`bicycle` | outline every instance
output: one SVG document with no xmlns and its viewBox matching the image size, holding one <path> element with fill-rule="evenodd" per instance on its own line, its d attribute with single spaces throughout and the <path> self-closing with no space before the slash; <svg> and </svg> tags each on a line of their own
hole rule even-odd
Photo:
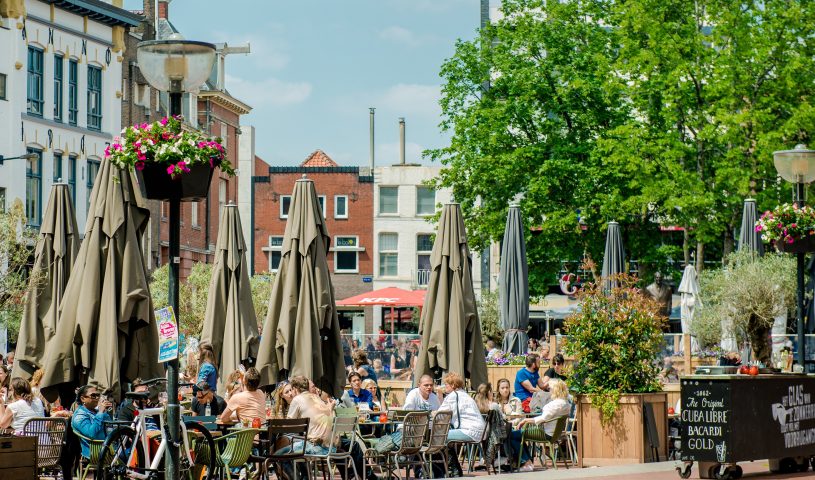
<svg viewBox="0 0 815 480">
<path fill-rule="evenodd" d="M 153 408 L 141 408 L 136 411 L 133 422 L 106 422 L 116 427 L 106 437 L 100 456 L 99 465 L 103 480 L 158 480 L 162 478 L 164 471 L 162 467 L 171 436 L 166 420 L 166 406 L 160 406 Z M 203 424 L 193 421 L 181 422 L 181 440 L 175 444 L 180 448 L 180 461 L 179 470 L 181 478 L 192 480 L 212 480 L 215 464 L 215 446 L 212 436 Z M 148 430 L 145 419 L 159 415 L 161 439 L 154 456 L 150 454 Z M 127 392 L 125 398 L 143 403 L 149 396 L 149 392 Z M 167 381 L 165 378 L 155 378 L 142 383 L 148 386 Z M 190 432 L 195 432 L 195 446 L 191 446 Z M 190 386 L 193 384 L 180 384 L 180 386 Z"/>
</svg>

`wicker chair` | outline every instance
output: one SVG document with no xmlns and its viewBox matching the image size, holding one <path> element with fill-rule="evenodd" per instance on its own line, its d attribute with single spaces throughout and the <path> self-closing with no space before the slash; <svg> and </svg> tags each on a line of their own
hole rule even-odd
<svg viewBox="0 0 815 480">
<path fill-rule="evenodd" d="M 386 478 L 399 477 L 398 471 L 404 468 L 406 472 L 406 478 L 410 478 L 410 467 L 420 466 L 424 464 L 422 453 L 425 436 L 427 432 L 430 412 L 426 411 L 417 411 L 406 414 L 403 424 L 401 445 L 394 451 L 380 453 L 372 449 L 366 451 L 366 462 L 369 468 L 374 469 L 378 468 L 381 474 L 387 474 Z"/>
<path fill-rule="evenodd" d="M 447 448 L 447 438 L 452 418 L 452 411 L 438 411 L 433 418 L 428 442 L 420 450 L 425 470 L 425 478 L 431 478 L 434 455 L 440 455 L 444 465 L 444 477 L 446 478 L 448 469 Z"/>
<path fill-rule="evenodd" d="M 53 417 L 49 418 L 42 418 L 31 418 L 27 420 L 23 427 L 22 434 L 25 436 L 32 436 L 37 437 L 37 467 L 39 476 L 51 476 L 56 479 L 61 473 L 60 459 L 63 447 L 65 443 L 65 437 L 67 426 L 67 421 L 62 418 Z"/>
<path fill-rule="evenodd" d="M 532 459 L 537 449 L 534 444 L 541 444 L 541 452 L 539 459 L 542 467 L 546 467 L 544 459 L 551 459 L 554 469 L 557 469 L 557 455 L 559 448 L 561 437 L 565 429 L 568 416 L 563 416 L 545 423 L 556 422 L 552 436 L 547 435 L 543 425 L 528 425 L 523 429 L 518 459 L 518 464 L 521 465 L 521 454 L 525 443 L 533 443 L 532 454 Z M 564 460 L 564 464 L 569 468 L 568 462 Z M 550 454 L 546 455 L 547 446 Z"/>
</svg>

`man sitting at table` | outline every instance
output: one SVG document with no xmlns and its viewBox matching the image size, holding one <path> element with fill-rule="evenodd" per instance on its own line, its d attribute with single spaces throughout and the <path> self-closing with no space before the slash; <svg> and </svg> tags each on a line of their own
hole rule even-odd
<svg viewBox="0 0 815 480">
<path fill-rule="evenodd" d="M 237 419 L 241 421 L 248 419 L 250 422 L 256 418 L 263 420 L 266 418 L 265 401 L 265 396 L 264 392 L 258 389 L 260 382 L 260 375 L 257 369 L 253 367 L 248 369 L 243 377 L 243 391 L 232 396 L 220 416 L 221 422 L 230 422 L 233 413 L 237 414 Z M 306 391 L 308 387 L 306 384 Z"/>
<path fill-rule="evenodd" d="M 193 386 L 193 392 L 194 396 L 192 400 L 191 410 L 193 416 L 197 416 L 218 415 L 222 413 L 226 407 L 225 400 L 214 392 L 206 381 L 201 381 Z M 207 413 L 207 406 L 209 406 L 209 413 Z"/>
<path fill-rule="evenodd" d="M 437 411 L 441 404 L 437 396 L 433 391 L 433 378 L 429 375 L 423 375 L 420 379 L 417 387 L 409 391 L 406 397 L 405 403 L 403 407 L 406 410 L 410 410 Z"/>
<path fill-rule="evenodd" d="M 514 387 L 515 391 L 515 395 L 521 402 L 522 408 L 524 412 L 529 413 L 530 409 L 529 403 L 536 392 L 545 390 L 545 385 L 539 374 L 539 356 L 536 354 L 529 354 L 526 358 L 526 366 L 517 372 Z"/>
<path fill-rule="evenodd" d="M 370 391 L 362 388 L 362 379 L 359 373 L 355 372 L 349 373 L 347 378 L 351 388 L 343 394 L 341 401 L 344 407 L 354 407 L 361 403 L 367 404 L 371 410 L 373 407 L 373 398 Z"/>
</svg>

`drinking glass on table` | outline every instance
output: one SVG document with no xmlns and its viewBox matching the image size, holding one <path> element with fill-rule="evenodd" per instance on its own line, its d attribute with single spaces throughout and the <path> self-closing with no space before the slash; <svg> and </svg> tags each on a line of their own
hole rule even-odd
<svg viewBox="0 0 815 480">
<path fill-rule="evenodd" d="M 159 395 L 159 400 L 160 404 L 165 405 L 167 405 L 168 401 L 168 394 L 165 392 L 160 392 Z"/>
</svg>

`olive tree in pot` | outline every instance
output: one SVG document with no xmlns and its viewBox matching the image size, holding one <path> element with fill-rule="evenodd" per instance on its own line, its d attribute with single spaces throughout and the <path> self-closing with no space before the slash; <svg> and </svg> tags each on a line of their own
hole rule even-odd
<svg viewBox="0 0 815 480">
<path fill-rule="evenodd" d="M 703 346 L 718 345 L 727 334 L 722 325 L 730 323 L 735 340 L 740 344 L 749 340 L 756 361 L 770 366 L 772 351 L 769 334 L 776 317 L 794 311 L 796 294 L 795 260 L 788 256 L 771 253 L 761 256 L 749 251 L 737 251 L 728 256 L 722 269 L 703 271 L 700 277 L 700 296 L 701 306 L 691 325 L 691 332 Z"/>
</svg>

